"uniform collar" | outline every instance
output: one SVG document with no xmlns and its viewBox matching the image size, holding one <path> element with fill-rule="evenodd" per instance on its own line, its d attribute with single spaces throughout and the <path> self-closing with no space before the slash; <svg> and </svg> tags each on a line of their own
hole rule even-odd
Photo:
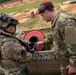
<svg viewBox="0 0 76 75">
<path fill-rule="evenodd" d="M 54 27 L 57 20 L 59 16 L 60 12 L 59 11 L 55 18 L 52 22 L 52 29 Z"/>
<path fill-rule="evenodd" d="M 8 35 L 1 32 L 0 35 L 6 36 L 7 37 L 12 37 Z"/>
</svg>

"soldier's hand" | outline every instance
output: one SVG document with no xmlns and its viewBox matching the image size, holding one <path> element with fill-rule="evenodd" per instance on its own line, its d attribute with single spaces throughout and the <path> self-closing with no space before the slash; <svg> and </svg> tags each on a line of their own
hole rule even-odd
<svg viewBox="0 0 76 75">
<path fill-rule="evenodd" d="M 66 67 L 68 70 L 68 74 L 76 74 L 76 68 L 73 67 L 69 65 Z"/>
<path fill-rule="evenodd" d="M 39 41 L 41 42 L 36 42 L 35 45 L 38 46 L 44 43 L 42 42 L 44 41 Z"/>
</svg>

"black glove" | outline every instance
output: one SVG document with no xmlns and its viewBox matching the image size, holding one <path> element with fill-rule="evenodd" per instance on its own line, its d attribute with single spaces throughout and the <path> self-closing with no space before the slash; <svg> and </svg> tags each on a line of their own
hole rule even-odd
<svg viewBox="0 0 76 75">
<path fill-rule="evenodd" d="M 30 43 L 29 46 L 29 51 L 28 52 L 34 53 L 35 49 L 35 43 Z"/>
</svg>

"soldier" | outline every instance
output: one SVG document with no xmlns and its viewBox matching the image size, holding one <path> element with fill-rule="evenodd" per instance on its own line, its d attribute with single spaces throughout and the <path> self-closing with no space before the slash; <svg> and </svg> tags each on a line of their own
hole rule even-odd
<svg viewBox="0 0 76 75">
<path fill-rule="evenodd" d="M 75 75 L 76 71 L 76 19 L 72 18 L 72 17 L 65 14 L 59 12 L 55 10 L 53 5 L 52 2 L 48 1 L 48 2 L 46 1 L 44 2 L 42 2 L 38 8 L 38 12 L 37 10 L 36 15 L 39 14 L 43 17 L 44 20 L 48 22 L 52 21 L 51 24 L 51 34 L 53 41 L 53 45 L 56 57 L 60 64 L 60 68 L 61 72 L 62 75 Z M 35 44 L 40 44 L 46 42 L 50 40 L 46 39 L 45 40 L 37 43 Z"/>
<path fill-rule="evenodd" d="M 16 34 L 15 33 L 16 29 L 16 25 L 18 25 L 19 21 L 14 18 L 6 14 L 0 14 L 0 30 L 1 28 L 0 37 L 0 54 L 1 60 L 0 58 L 1 67 L 3 68 L 5 75 L 28 75 L 27 68 L 26 70 L 27 65 L 26 67 L 26 62 L 30 61 L 32 57 L 32 54 L 29 52 L 27 52 L 28 47 L 26 46 L 28 45 L 12 35 Z"/>
</svg>

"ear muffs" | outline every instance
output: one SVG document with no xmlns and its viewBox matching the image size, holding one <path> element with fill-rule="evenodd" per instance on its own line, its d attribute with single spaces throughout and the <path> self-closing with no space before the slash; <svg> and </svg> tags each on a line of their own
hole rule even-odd
<svg viewBox="0 0 76 75">
<path fill-rule="evenodd" d="M 47 2 L 49 3 L 43 5 L 42 3 L 38 8 L 38 11 L 43 13 L 48 6 L 51 8 L 53 8 L 54 7 L 52 3 L 51 2 Z"/>
<path fill-rule="evenodd" d="M 1 14 L 0 15 L 0 19 L 2 22 L 6 22 L 8 19 L 8 15 L 3 13 Z"/>
</svg>

